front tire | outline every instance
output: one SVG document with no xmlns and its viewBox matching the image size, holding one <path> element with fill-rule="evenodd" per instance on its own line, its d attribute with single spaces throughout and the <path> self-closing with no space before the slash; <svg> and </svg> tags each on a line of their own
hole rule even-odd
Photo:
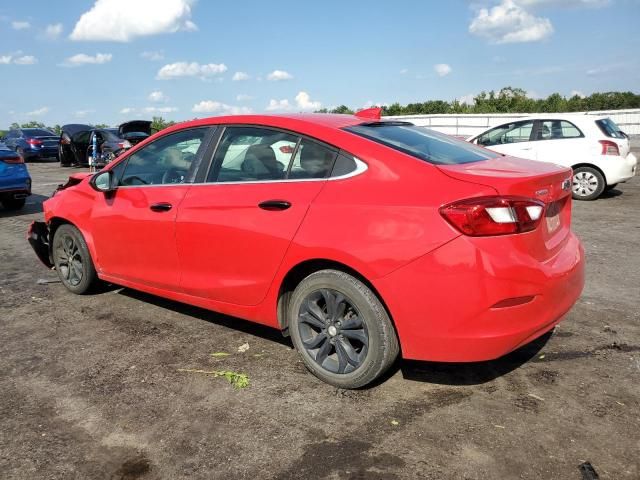
<svg viewBox="0 0 640 480">
<path fill-rule="evenodd" d="M 302 280 L 291 296 L 288 312 L 289 330 L 293 343 L 307 368 L 317 377 L 327 383 L 344 389 L 355 389 L 366 385 L 378 378 L 393 364 L 399 353 L 399 344 L 393 325 L 383 305 L 374 293 L 362 282 L 349 274 L 335 270 L 323 270 L 314 273 Z"/>
<path fill-rule="evenodd" d="M 597 170 L 592 167 L 577 167 L 573 172 L 573 178 L 572 191 L 573 199 L 578 200 L 583 200 L 587 201 L 594 200 L 600 196 L 605 189 L 606 185 L 606 182 L 603 175 Z"/>
<path fill-rule="evenodd" d="M 54 265 L 60 279 L 64 286 L 70 291 L 76 294 L 86 294 L 97 281 L 97 275 L 86 243 L 80 231 L 74 225 L 64 224 L 56 230 L 54 235 L 52 249 Z"/>
</svg>

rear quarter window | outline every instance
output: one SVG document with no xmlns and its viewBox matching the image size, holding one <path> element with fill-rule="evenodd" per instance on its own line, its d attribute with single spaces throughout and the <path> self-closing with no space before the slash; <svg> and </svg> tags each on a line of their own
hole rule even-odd
<svg viewBox="0 0 640 480">
<path fill-rule="evenodd" d="M 428 129 L 403 122 L 373 122 L 343 128 L 345 130 L 432 164 L 461 164 L 481 161 L 500 156 L 501 155 L 484 149 L 462 140 Z"/>
</svg>

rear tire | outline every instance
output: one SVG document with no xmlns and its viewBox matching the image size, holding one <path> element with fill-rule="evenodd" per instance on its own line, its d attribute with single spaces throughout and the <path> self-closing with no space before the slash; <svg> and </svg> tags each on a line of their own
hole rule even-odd
<svg viewBox="0 0 640 480">
<path fill-rule="evenodd" d="M 22 198 L 20 199 L 10 198 L 6 198 L 1 201 L 1 202 L 5 209 L 10 210 L 18 210 L 24 207 L 25 203 L 26 203 L 26 199 Z"/>
<path fill-rule="evenodd" d="M 606 182 L 602 174 L 594 168 L 581 166 L 575 169 L 574 168 L 572 182 L 572 195 L 574 200 L 583 200 L 587 201 L 594 200 L 600 196 L 605 189 L 606 185 Z"/>
<path fill-rule="evenodd" d="M 76 294 L 86 294 L 97 281 L 97 274 L 85 241 L 81 233 L 75 226 L 68 224 L 63 224 L 56 230 L 53 238 L 52 253 L 54 265 L 60 279 L 64 286 L 70 291 Z"/>
<path fill-rule="evenodd" d="M 353 389 L 365 386 L 378 378 L 393 364 L 399 353 L 399 343 L 392 323 L 383 305 L 374 293 L 362 282 L 349 274 L 335 270 L 321 270 L 310 275 L 301 281 L 291 296 L 288 310 L 289 330 L 293 343 L 307 368 L 322 381 L 340 388 Z"/>
</svg>

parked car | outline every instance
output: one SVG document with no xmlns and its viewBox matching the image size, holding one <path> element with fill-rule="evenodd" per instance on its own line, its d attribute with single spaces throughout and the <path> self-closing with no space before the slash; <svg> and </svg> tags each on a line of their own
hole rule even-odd
<svg viewBox="0 0 640 480">
<path fill-rule="evenodd" d="M 498 152 L 521 158 L 554 163 L 572 168 L 574 172 L 572 190 L 574 199 L 583 200 L 595 200 L 605 191 L 613 189 L 620 183 L 627 181 L 635 175 L 637 162 L 635 155 L 630 152 L 630 143 L 628 137 L 609 117 L 579 114 L 546 114 L 508 122 L 489 129 L 480 134 L 469 139 L 473 143 L 481 145 Z"/>
<path fill-rule="evenodd" d="M 27 198 L 31 193 L 31 179 L 24 161 L 23 157 L 0 142 L 0 201 L 5 209 L 12 210 L 16 210 L 23 207 Z"/>
<path fill-rule="evenodd" d="M 44 221 L 31 224 L 28 239 L 45 266 L 55 267 L 63 284 L 73 293 L 84 294 L 99 279 L 282 329 L 291 339 L 309 370 L 324 381 L 343 388 L 358 388 L 378 378 L 401 353 L 405 359 L 465 362 L 498 358 L 554 328 L 578 299 L 584 284 L 584 253 L 580 242 L 571 230 L 571 170 L 566 167 L 508 157 L 405 122 L 380 121 L 378 110 L 351 115 L 310 114 L 228 116 L 191 121 L 166 129 L 134 147 L 96 174 L 77 173 L 51 198 L 44 202 Z M 275 146 L 294 145 L 287 157 L 276 158 Z M 243 162 L 237 162 L 240 145 L 244 145 Z"/>
<path fill-rule="evenodd" d="M 55 159 L 58 155 L 58 136 L 53 132 L 47 129 L 39 128 L 22 128 L 10 130 L 2 140 L 8 148 L 17 152 L 26 162 L 36 160 Z"/>
<path fill-rule="evenodd" d="M 122 124 L 116 128 L 96 128 L 92 126 L 83 124 L 72 124 L 64 125 L 59 139 L 59 157 L 61 166 L 83 165 L 89 165 L 89 158 L 94 157 L 93 153 L 94 137 L 98 148 L 98 154 L 92 159 L 95 166 L 102 167 L 119 155 L 134 145 L 147 138 L 151 133 L 151 121 L 131 121 Z"/>
</svg>

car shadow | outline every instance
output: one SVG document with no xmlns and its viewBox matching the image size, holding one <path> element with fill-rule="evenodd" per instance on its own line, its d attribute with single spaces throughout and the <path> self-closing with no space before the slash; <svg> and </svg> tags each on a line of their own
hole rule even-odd
<svg viewBox="0 0 640 480">
<path fill-rule="evenodd" d="M 491 361 L 468 363 L 442 363 L 405 360 L 400 362 L 399 368 L 404 378 L 408 380 L 455 386 L 484 384 L 504 375 L 518 368 L 536 356 L 549 340 L 553 334 L 553 330 L 503 357 Z"/>
<path fill-rule="evenodd" d="M 25 206 L 18 210 L 8 210 L 0 206 L 0 218 L 15 217 L 34 214 L 43 212 L 42 203 L 50 197 L 42 195 L 37 194 L 33 194 L 26 198 Z"/>
<path fill-rule="evenodd" d="M 619 196 L 623 194 L 624 193 L 620 190 L 616 188 L 606 191 L 604 191 L 599 198 L 603 199 L 614 198 Z"/>
<path fill-rule="evenodd" d="M 119 294 L 178 313 L 191 316 L 217 325 L 240 331 L 244 333 L 271 341 L 293 348 L 292 344 L 288 338 L 283 336 L 280 330 L 276 329 L 235 317 L 218 313 L 216 312 L 145 293 L 123 287 Z"/>
</svg>

